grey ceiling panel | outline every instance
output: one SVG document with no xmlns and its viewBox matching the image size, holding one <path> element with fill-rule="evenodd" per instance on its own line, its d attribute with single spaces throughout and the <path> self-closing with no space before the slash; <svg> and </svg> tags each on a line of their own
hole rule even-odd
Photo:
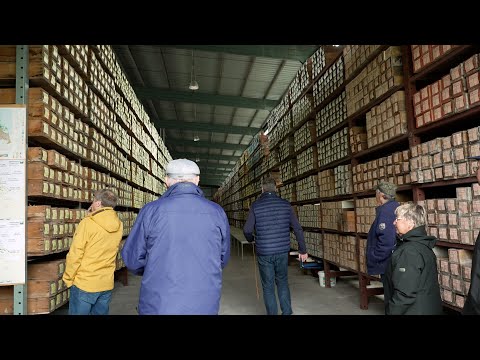
<svg viewBox="0 0 480 360">
<path fill-rule="evenodd" d="M 214 133 L 212 136 L 211 140 L 214 142 L 218 142 L 223 141 L 225 136 L 224 133 L 220 134 L 218 133 Z"/>
<path fill-rule="evenodd" d="M 242 137 L 242 135 L 234 134 L 229 134 L 226 141 L 229 143 L 233 143 L 238 144 L 240 141 Z"/>
<path fill-rule="evenodd" d="M 166 74 L 164 66 L 164 58 L 161 53 L 147 53 L 140 51 L 136 51 L 135 46 L 130 46 L 130 50 L 135 61 L 136 65 L 140 72 L 163 73 L 165 76 Z"/>
<path fill-rule="evenodd" d="M 254 116 L 257 110 L 253 109 L 238 108 L 235 115 L 235 119 L 237 119 L 241 117 L 252 118 L 250 117 Z"/>
<path fill-rule="evenodd" d="M 162 109 L 169 110 L 174 110 L 176 109 L 175 104 L 174 102 L 168 101 L 163 101 L 155 99 L 153 101 L 156 106 Z"/>
<path fill-rule="evenodd" d="M 182 139 L 182 136 L 178 128 L 173 130 L 168 129 L 167 131 L 166 129 L 167 136 L 168 134 L 169 139 L 173 140 L 177 140 Z"/>
<path fill-rule="evenodd" d="M 175 107 L 178 112 L 187 113 L 189 114 L 189 118 L 191 117 L 193 120 L 193 114 L 195 110 L 195 106 L 196 104 L 197 118 L 198 116 L 200 104 L 186 103 L 177 103 Z M 171 103 L 174 104 L 176 103 Z"/>
<path fill-rule="evenodd" d="M 158 87 L 167 87 L 168 85 L 168 81 L 166 76 L 163 72 L 161 73 L 150 74 L 149 72 L 142 71 L 142 78 L 147 79 L 147 81 L 145 81 L 145 86 Z"/>
<path fill-rule="evenodd" d="M 270 85 L 270 83 L 268 82 L 264 82 L 252 80 L 249 80 L 246 84 L 242 95 L 249 98 L 264 98 L 266 92 Z"/>
<path fill-rule="evenodd" d="M 230 125 L 231 121 L 231 117 L 221 116 L 219 115 L 214 117 L 215 121 L 215 124 L 224 125 Z"/>
<path fill-rule="evenodd" d="M 240 96 L 241 88 L 244 82 L 244 80 L 240 79 L 233 79 L 223 78 L 219 89 L 219 92 L 226 95 L 236 96 Z"/>
<path fill-rule="evenodd" d="M 185 55 L 174 54 L 165 52 L 163 56 L 166 72 L 170 74 L 170 73 L 174 75 L 178 73 L 182 73 L 189 74 L 191 69 L 192 60 L 191 58 L 191 54 Z"/>
<path fill-rule="evenodd" d="M 251 144 L 249 143 L 252 141 L 253 137 L 248 135 L 244 136 L 244 137 L 241 143 L 245 145 Z"/>
<path fill-rule="evenodd" d="M 262 119 L 258 118 L 252 121 L 251 126 L 254 128 L 261 128 L 261 127 L 263 124 L 265 120 L 266 119 Z"/>
<path fill-rule="evenodd" d="M 234 155 L 234 151 L 232 150 L 226 150 L 224 149 L 222 153 L 223 155 L 232 156 Z"/>
<path fill-rule="evenodd" d="M 273 64 L 265 64 L 264 60 L 258 59 L 254 63 L 251 70 L 250 78 L 260 82 L 265 82 L 270 83 L 273 78 L 279 65 L 281 64 L 279 60 L 277 64 L 271 65 Z"/>
<path fill-rule="evenodd" d="M 230 117 L 234 115 L 235 111 L 235 109 L 231 107 L 221 106 L 215 106 L 215 119 L 226 117 Z"/>
<path fill-rule="evenodd" d="M 169 79 L 169 85 L 171 89 L 177 90 L 184 91 L 182 90 L 189 91 L 188 87 L 190 82 L 190 74 L 182 74 L 178 73 L 180 74 L 175 74 L 175 76 L 170 76 Z"/>
<path fill-rule="evenodd" d="M 244 60 L 246 61 L 240 61 L 230 60 L 225 58 L 223 70 L 228 80 L 232 79 L 239 80 L 243 80 L 243 77 L 248 68 L 250 61 L 249 57 Z"/>
</svg>

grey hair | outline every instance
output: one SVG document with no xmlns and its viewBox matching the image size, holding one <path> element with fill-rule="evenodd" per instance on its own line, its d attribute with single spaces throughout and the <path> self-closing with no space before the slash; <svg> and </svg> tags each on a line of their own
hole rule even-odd
<svg viewBox="0 0 480 360">
<path fill-rule="evenodd" d="M 267 177 L 263 179 L 262 180 L 262 190 L 265 192 L 276 192 L 276 183 L 274 178 L 272 177 Z"/>
<path fill-rule="evenodd" d="M 408 203 L 399 206 L 395 211 L 397 218 L 402 218 L 406 220 L 413 221 L 414 227 L 425 226 L 426 224 L 426 212 L 423 206 L 412 203 Z"/>
<path fill-rule="evenodd" d="M 108 189 L 103 189 L 96 191 L 94 194 L 94 200 L 100 201 L 103 207 L 110 207 L 114 208 L 117 204 L 118 199 L 117 196 L 112 190 Z"/>
</svg>

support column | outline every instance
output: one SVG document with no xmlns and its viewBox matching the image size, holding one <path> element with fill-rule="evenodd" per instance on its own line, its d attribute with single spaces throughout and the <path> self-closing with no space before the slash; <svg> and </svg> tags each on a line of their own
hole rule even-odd
<svg viewBox="0 0 480 360">
<path fill-rule="evenodd" d="M 29 64 L 29 45 L 16 45 L 16 104 L 28 105 L 29 72 L 28 74 Z M 27 221 L 25 221 L 25 284 L 14 285 L 13 311 L 14 315 L 27 315 L 27 238 L 28 234 L 27 227 Z M 27 213 L 28 199 L 28 191 L 25 191 L 25 199 L 22 200 L 25 202 L 25 219 L 28 219 Z M 28 132 L 28 106 L 27 108 L 27 125 L 24 130 Z M 27 154 L 28 142 L 28 135 L 25 147 L 25 154 Z M 27 171 L 25 171 L 25 186 L 27 186 Z M 26 161 L 24 166 L 27 166 Z"/>
</svg>

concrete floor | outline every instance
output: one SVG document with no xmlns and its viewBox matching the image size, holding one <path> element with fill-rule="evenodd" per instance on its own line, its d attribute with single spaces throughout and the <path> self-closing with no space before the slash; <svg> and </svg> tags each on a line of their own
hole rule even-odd
<svg viewBox="0 0 480 360">
<path fill-rule="evenodd" d="M 289 281 L 292 300 L 292 308 L 295 315 L 384 315 L 384 309 L 382 296 L 370 297 L 368 310 L 361 310 L 359 305 L 358 277 L 342 278 L 337 279 L 336 286 L 329 289 L 320 286 L 318 278 L 304 272 L 300 269 L 297 261 L 293 261 L 289 267 Z M 237 254 L 236 249 L 232 249 L 232 255 L 229 263 L 224 271 L 222 295 L 219 315 L 265 315 L 260 278 L 254 264 L 254 259 L 251 246 L 245 246 L 243 261 Z M 137 304 L 141 277 L 129 275 L 129 286 L 123 286 L 121 282 L 116 281 L 110 308 L 110 315 L 136 315 L 135 308 Z M 52 313 L 56 315 L 63 315 L 68 313 L 68 304 Z M 257 274 L 259 298 L 257 301 L 257 295 L 255 277 L 255 270 Z"/>
</svg>

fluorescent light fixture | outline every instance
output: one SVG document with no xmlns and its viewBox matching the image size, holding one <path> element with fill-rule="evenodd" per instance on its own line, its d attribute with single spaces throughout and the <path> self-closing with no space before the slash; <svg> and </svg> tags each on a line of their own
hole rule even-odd
<svg viewBox="0 0 480 360">
<path fill-rule="evenodd" d="M 192 80 L 189 85 L 189 89 L 192 90 L 198 90 L 199 88 L 198 82 L 196 80 Z"/>
</svg>

